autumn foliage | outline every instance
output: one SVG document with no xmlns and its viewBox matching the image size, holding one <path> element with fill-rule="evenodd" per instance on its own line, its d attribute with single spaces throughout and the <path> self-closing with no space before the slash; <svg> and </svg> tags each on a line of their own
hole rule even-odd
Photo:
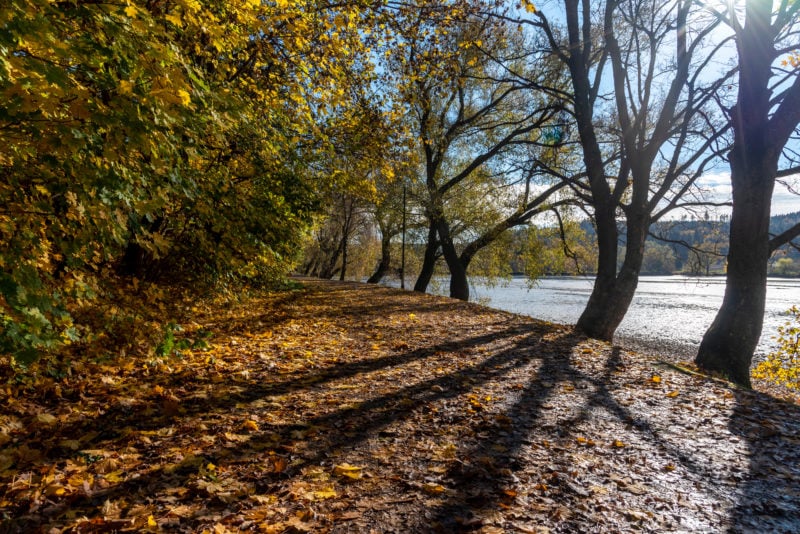
<svg viewBox="0 0 800 534">
<path fill-rule="evenodd" d="M 0 167 L 0 307 L 0 350 L 22 362 L 81 337 L 83 325 L 76 325 L 71 312 L 85 300 L 108 292 L 103 283 L 113 271 L 148 279 L 186 277 L 219 284 L 241 279 L 270 282 L 283 276 L 296 257 L 297 243 L 314 206 L 317 177 L 311 164 L 314 152 L 326 149 L 319 117 L 346 98 L 351 69 L 364 49 L 364 38 L 356 30 L 366 9 L 357 3 L 328 7 L 320 2 L 285 2 L 180 0 L 173 2 L 137 0 L 119 3 L 83 1 L 11 0 L 0 11 Z"/>
<path fill-rule="evenodd" d="M 778 347 L 763 360 L 756 364 L 752 372 L 753 378 L 765 380 L 785 387 L 795 391 L 800 390 L 800 308 L 793 306 L 787 313 L 790 317 L 783 326 L 778 327 L 776 339 Z"/>
</svg>

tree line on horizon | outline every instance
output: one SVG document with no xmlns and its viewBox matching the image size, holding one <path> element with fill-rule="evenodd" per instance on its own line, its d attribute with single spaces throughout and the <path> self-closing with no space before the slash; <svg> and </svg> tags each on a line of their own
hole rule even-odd
<svg viewBox="0 0 800 534">
<path fill-rule="evenodd" d="M 322 277 L 345 276 L 366 217 L 380 240 L 377 278 L 392 265 L 391 253 L 405 226 L 420 245 L 413 289 L 425 292 L 438 268 L 446 269 L 452 297 L 468 301 L 470 273 L 501 271 L 500 259 L 523 227 L 533 276 L 542 269 L 542 257 L 557 249 L 548 261 L 588 261 L 596 274 L 594 290 L 576 328 L 593 337 L 610 340 L 630 305 L 654 231 L 679 210 L 714 210 L 700 180 L 706 172 L 730 169 L 733 188 L 725 302 L 698 353 L 697 363 L 745 385 L 760 329 L 769 258 L 800 234 L 800 223 L 772 235 L 769 228 L 771 196 L 776 180 L 791 181 L 797 167 L 794 139 L 800 118 L 800 87 L 796 32 L 800 2 L 752 0 L 727 5 L 696 0 L 569 0 L 537 6 L 529 0 L 413 0 L 285 1 L 133 0 L 120 5 L 89 1 L 12 0 L 0 13 L 0 87 L 6 103 L 0 110 L 0 243 L 0 350 L 19 363 L 91 337 L 115 320 L 114 291 L 120 280 L 212 288 L 276 284 L 298 265 Z M 109 319 L 93 323 L 81 319 L 85 308 L 106 304 Z M 579 221 L 591 220 L 593 246 L 581 242 Z"/>
<path fill-rule="evenodd" d="M 552 226 L 514 228 L 506 239 L 498 242 L 478 258 L 471 275 L 491 284 L 512 276 L 526 276 L 532 280 L 542 276 L 565 275 L 595 275 L 596 242 L 591 221 L 585 220 L 571 226 L 566 233 Z M 725 274 L 729 228 L 728 217 L 716 219 L 698 217 L 659 222 L 653 225 L 644 254 L 641 275 L 663 275 L 720 276 Z M 385 280 L 397 284 L 401 274 L 401 240 L 396 236 L 390 242 L 388 255 L 381 254 L 382 236 L 368 209 L 351 221 L 352 227 L 348 242 L 350 260 L 345 265 L 335 253 L 335 246 L 322 250 L 314 240 L 307 243 L 303 261 L 296 269 L 301 275 L 336 278 L 377 283 Z M 776 251 L 769 260 L 768 275 L 778 277 L 800 277 L 800 250 L 794 247 L 785 247 Z M 418 229 L 409 228 L 405 252 L 405 273 L 412 275 L 418 271 L 425 246 Z M 771 233 L 778 234 L 800 222 L 800 212 L 771 216 Z M 447 275 L 446 268 L 440 261 L 434 275 L 440 280 Z M 625 235 L 621 235 L 619 262 L 624 258 Z M 327 272 L 321 272 L 323 264 Z"/>
</svg>

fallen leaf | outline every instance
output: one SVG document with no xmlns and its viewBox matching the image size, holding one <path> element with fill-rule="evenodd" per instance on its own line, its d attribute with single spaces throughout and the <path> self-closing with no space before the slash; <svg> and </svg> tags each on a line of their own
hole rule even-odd
<svg viewBox="0 0 800 534">
<path fill-rule="evenodd" d="M 51 414 L 45 413 L 41 413 L 36 416 L 36 420 L 40 423 L 46 425 L 51 425 L 57 422 L 57 418 Z"/>
<path fill-rule="evenodd" d="M 333 474 L 337 476 L 352 480 L 357 480 L 361 478 L 363 474 L 362 472 L 362 468 L 345 463 L 335 466 L 333 470 Z"/>
<path fill-rule="evenodd" d="M 49 497 L 59 497 L 65 495 L 67 490 L 62 485 L 58 484 L 52 484 L 44 488 L 44 493 Z"/>
<path fill-rule="evenodd" d="M 248 420 L 243 423 L 242 427 L 247 430 L 255 432 L 259 431 L 259 427 L 258 423 L 252 420 Z"/>
<path fill-rule="evenodd" d="M 423 486 L 423 491 L 429 494 L 436 495 L 444 493 L 447 490 L 441 485 L 433 483 L 425 483 Z"/>
<path fill-rule="evenodd" d="M 313 500 L 321 500 L 333 498 L 337 497 L 337 492 L 331 487 L 325 487 L 323 489 L 311 492 L 310 494 L 313 498 Z"/>
</svg>

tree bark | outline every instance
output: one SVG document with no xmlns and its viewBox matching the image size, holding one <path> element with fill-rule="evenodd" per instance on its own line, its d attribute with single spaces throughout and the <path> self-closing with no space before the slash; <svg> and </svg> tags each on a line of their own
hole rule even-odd
<svg viewBox="0 0 800 534">
<path fill-rule="evenodd" d="M 449 226 L 446 221 L 440 220 L 437 226 L 442 249 L 450 274 L 450 297 L 468 302 L 470 292 L 466 268 L 459 257 L 452 239 L 449 233 Z"/>
<path fill-rule="evenodd" d="M 731 234 L 725 292 L 722 305 L 710 327 L 703 337 L 695 361 L 701 368 L 721 373 L 736 383 L 750 387 L 750 368 L 753 354 L 761 334 L 765 306 L 767 270 L 769 254 L 769 224 L 772 187 L 760 187 L 760 175 L 750 177 L 751 185 L 743 187 L 742 179 L 737 176 L 734 183 L 734 207 L 731 218 Z M 741 202 L 746 199 L 745 209 L 737 209 L 737 200 Z"/>
<path fill-rule="evenodd" d="M 433 275 L 437 258 L 437 250 L 439 246 L 435 224 L 430 223 L 428 237 L 425 250 L 423 262 L 420 273 L 414 285 L 414 291 L 423 293 L 426 292 L 428 286 Z"/>
<path fill-rule="evenodd" d="M 780 28 L 772 25 L 772 2 L 747 1 L 744 28 L 735 25 L 740 72 L 737 102 L 732 111 L 734 141 L 730 154 L 731 178 L 733 190 L 733 207 L 730 223 L 730 243 L 725 295 L 720 310 L 703 338 L 695 361 L 701 368 L 721 373 L 737 383 L 750 387 L 750 362 L 761 333 L 765 306 L 767 267 L 770 251 L 769 225 L 772 195 L 781 152 L 800 119 L 797 108 L 800 97 L 800 83 L 796 79 L 771 117 L 770 112 L 775 104 L 771 100 L 772 65 L 776 56 L 775 41 Z"/>
<path fill-rule="evenodd" d="M 607 244 L 600 250 L 601 256 L 606 253 L 607 257 L 598 262 L 598 273 L 588 302 L 577 323 L 577 328 L 591 337 L 612 342 L 615 331 L 624 318 L 634 297 L 644 256 L 645 243 L 649 226 L 649 218 L 647 214 L 629 215 L 627 219 L 627 228 L 625 257 L 618 273 L 616 271 L 616 261 L 607 251 L 613 247 Z M 598 223 L 598 239 L 617 239 L 616 221 L 613 221 L 614 229 L 608 228 L 610 222 L 606 219 L 602 237 Z M 613 270 L 610 263 L 614 259 Z M 616 245 L 613 249 L 616 255 Z"/>
<path fill-rule="evenodd" d="M 388 236 L 384 233 L 381 240 L 381 259 L 374 273 L 368 278 L 367 283 L 374 284 L 378 284 L 389 270 L 391 262 L 391 236 Z"/>
</svg>

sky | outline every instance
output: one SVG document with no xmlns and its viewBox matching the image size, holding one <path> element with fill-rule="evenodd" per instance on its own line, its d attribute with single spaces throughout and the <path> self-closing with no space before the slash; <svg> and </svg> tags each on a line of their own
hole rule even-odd
<svg viewBox="0 0 800 534">
<path fill-rule="evenodd" d="M 699 185 L 708 191 L 708 199 L 714 202 L 729 202 L 731 198 L 731 188 L 730 173 L 723 164 L 701 178 Z M 800 211 L 800 195 L 793 193 L 781 183 L 776 183 L 775 190 L 773 196 L 772 215 L 791 213 Z M 561 2 L 550 0 L 541 0 L 535 4 L 552 22 L 563 23 L 563 19 Z M 718 52 L 715 63 L 727 70 L 729 64 L 735 61 L 736 55 L 736 47 L 731 41 L 725 48 Z M 721 42 L 730 36 L 731 32 L 729 27 L 722 25 L 713 32 L 710 40 L 713 45 Z M 715 11 L 724 11 L 728 0 L 706 0 L 706 5 Z M 786 180 L 795 191 L 800 192 L 800 175 Z M 715 208 L 717 215 L 730 214 L 730 208 Z M 742 2 L 736 2 L 740 10 Z M 679 216 L 677 211 L 671 216 Z"/>
<path fill-rule="evenodd" d="M 729 201 L 731 198 L 731 187 L 730 174 L 724 171 L 703 176 L 699 183 L 704 187 L 708 189 L 710 198 L 714 201 L 719 202 Z M 800 196 L 791 192 L 787 187 L 780 183 L 776 183 L 775 189 L 773 194 L 772 211 L 773 215 L 785 214 L 800 211 Z M 800 175 L 784 180 L 797 191 L 800 191 Z M 730 208 L 717 208 L 719 214 L 730 214 Z"/>
</svg>

